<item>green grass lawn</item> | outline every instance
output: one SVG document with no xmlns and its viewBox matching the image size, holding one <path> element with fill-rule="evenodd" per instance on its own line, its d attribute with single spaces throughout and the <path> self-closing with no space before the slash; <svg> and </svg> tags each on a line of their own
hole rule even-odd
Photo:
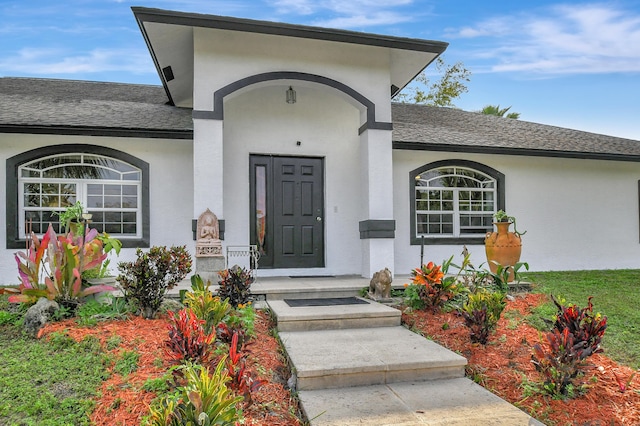
<svg viewBox="0 0 640 426">
<path fill-rule="evenodd" d="M 580 271 L 535 273 L 531 272 L 525 274 L 525 280 L 538 284 L 535 291 L 562 297 L 569 303 L 573 303 L 585 308 L 589 296 L 593 296 L 592 302 L 594 307 L 594 312 L 599 312 L 608 317 L 607 322 L 608 326 L 603 340 L 603 347 L 606 355 L 616 361 L 636 369 L 640 369 L 640 270 L 604 270 L 600 271 Z M 556 310 L 553 304 L 549 302 L 536 310 L 536 313 L 548 316 L 553 314 Z"/>
<path fill-rule="evenodd" d="M 1 326 L 0 331 L 0 362 L 2 369 L 0 382 L 0 424 L 15 425 L 89 425 L 88 413 L 92 411 L 94 402 L 90 399 L 96 395 L 96 390 L 108 374 L 99 351 L 99 342 L 85 341 L 78 343 L 63 335 L 53 336 L 53 344 L 32 339 L 10 331 L 8 326 Z"/>
<path fill-rule="evenodd" d="M 38 425 L 58 426 L 65 425 L 90 425 L 88 414 L 92 411 L 94 406 L 93 398 L 102 382 L 109 374 L 106 367 L 107 361 L 96 338 L 88 338 L 78 343 L 69 337 L 59 333 L 52 334 L 50 341 L 38 340 L 25 336 L 18 320 L 19 316 L 7 311 L 6 295 L 0 298 L 0 381 L 0 425 Z"/>
</svg>

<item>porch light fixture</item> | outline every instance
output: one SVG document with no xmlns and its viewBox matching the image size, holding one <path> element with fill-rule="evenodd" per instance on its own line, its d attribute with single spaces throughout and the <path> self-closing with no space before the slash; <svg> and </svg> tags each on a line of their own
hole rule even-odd
<svg viewBox="0 0 640 426">
<path fill-rule="evenodd" d="M 296 91 L 290 86 L 288 90 L 286 92 L 286 101 L 288 104 L 292 104 L 296 103 Z"/>
</svg>

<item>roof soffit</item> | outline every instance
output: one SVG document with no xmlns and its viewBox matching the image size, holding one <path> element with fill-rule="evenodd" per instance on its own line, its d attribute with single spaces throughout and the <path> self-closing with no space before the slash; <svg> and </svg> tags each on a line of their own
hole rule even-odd
<svg viewBox="0 0 640 426">
<path fill-rule="evenodd" d="M 192 103 L 193 79 L 193 28 L 197 27 L 271 35 L 375 47 L 371 50 L 373 55 L 387 55 L 391 64 L 390 71 L 390 84 L 400 89 L 406 85 L 442 52 L 446 49 L 448 43 L 437 41 L 396 37 L 349 31 L 219 16 L 198 14 L 139 7 L 133 7 L 132 10 L 137 20 L 154 61 L 161 80 L 172 103 L 182 106 L 188 106 Z M 162 71 L 165 66 L 171 66 L 174 73 L 175 80 L 168 81 Z"/>
<path fill-rule="evenodd" d="M 192 107 L 194 64 L 193 31 L 192 27 L 177 25 L 170 25 L 153 22 L 143 22 L 144 28 L 149 47 L 160 78 L 169 96 L 171 103 L 177 106 Z M 163 71 L 166 67 L 170 67 L 173 78 L 168 78 Z"/>
</svg>

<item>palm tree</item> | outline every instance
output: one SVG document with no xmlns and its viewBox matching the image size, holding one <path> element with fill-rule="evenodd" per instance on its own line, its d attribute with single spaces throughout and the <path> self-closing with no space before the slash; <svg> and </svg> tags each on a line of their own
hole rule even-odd
<svg viewBox="0 0 640 426">
<path fill-rule="evenodd" d="M 511 106 L 501 109 L 499 105 L 486 105 L 480 112 L 486 115 L 492 115 L 501 117 L 505 117 L 505 113 L 507 118 L 517 119 L 520 117 L 520 113 L 512 112 L 507 114 L 511 107 Z"/>
</svg>

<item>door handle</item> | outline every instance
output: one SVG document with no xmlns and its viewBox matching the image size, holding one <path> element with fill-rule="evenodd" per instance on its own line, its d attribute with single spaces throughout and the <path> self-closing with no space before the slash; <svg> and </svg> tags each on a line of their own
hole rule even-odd
<svg viewBox="0 0 640 426">
<path fill-rule="evenodd" d="M 323 219 L 319 216 L 317 216 L 316 219 L 317 222 L 321 222 L 322 220 Z"/>
</svg>

